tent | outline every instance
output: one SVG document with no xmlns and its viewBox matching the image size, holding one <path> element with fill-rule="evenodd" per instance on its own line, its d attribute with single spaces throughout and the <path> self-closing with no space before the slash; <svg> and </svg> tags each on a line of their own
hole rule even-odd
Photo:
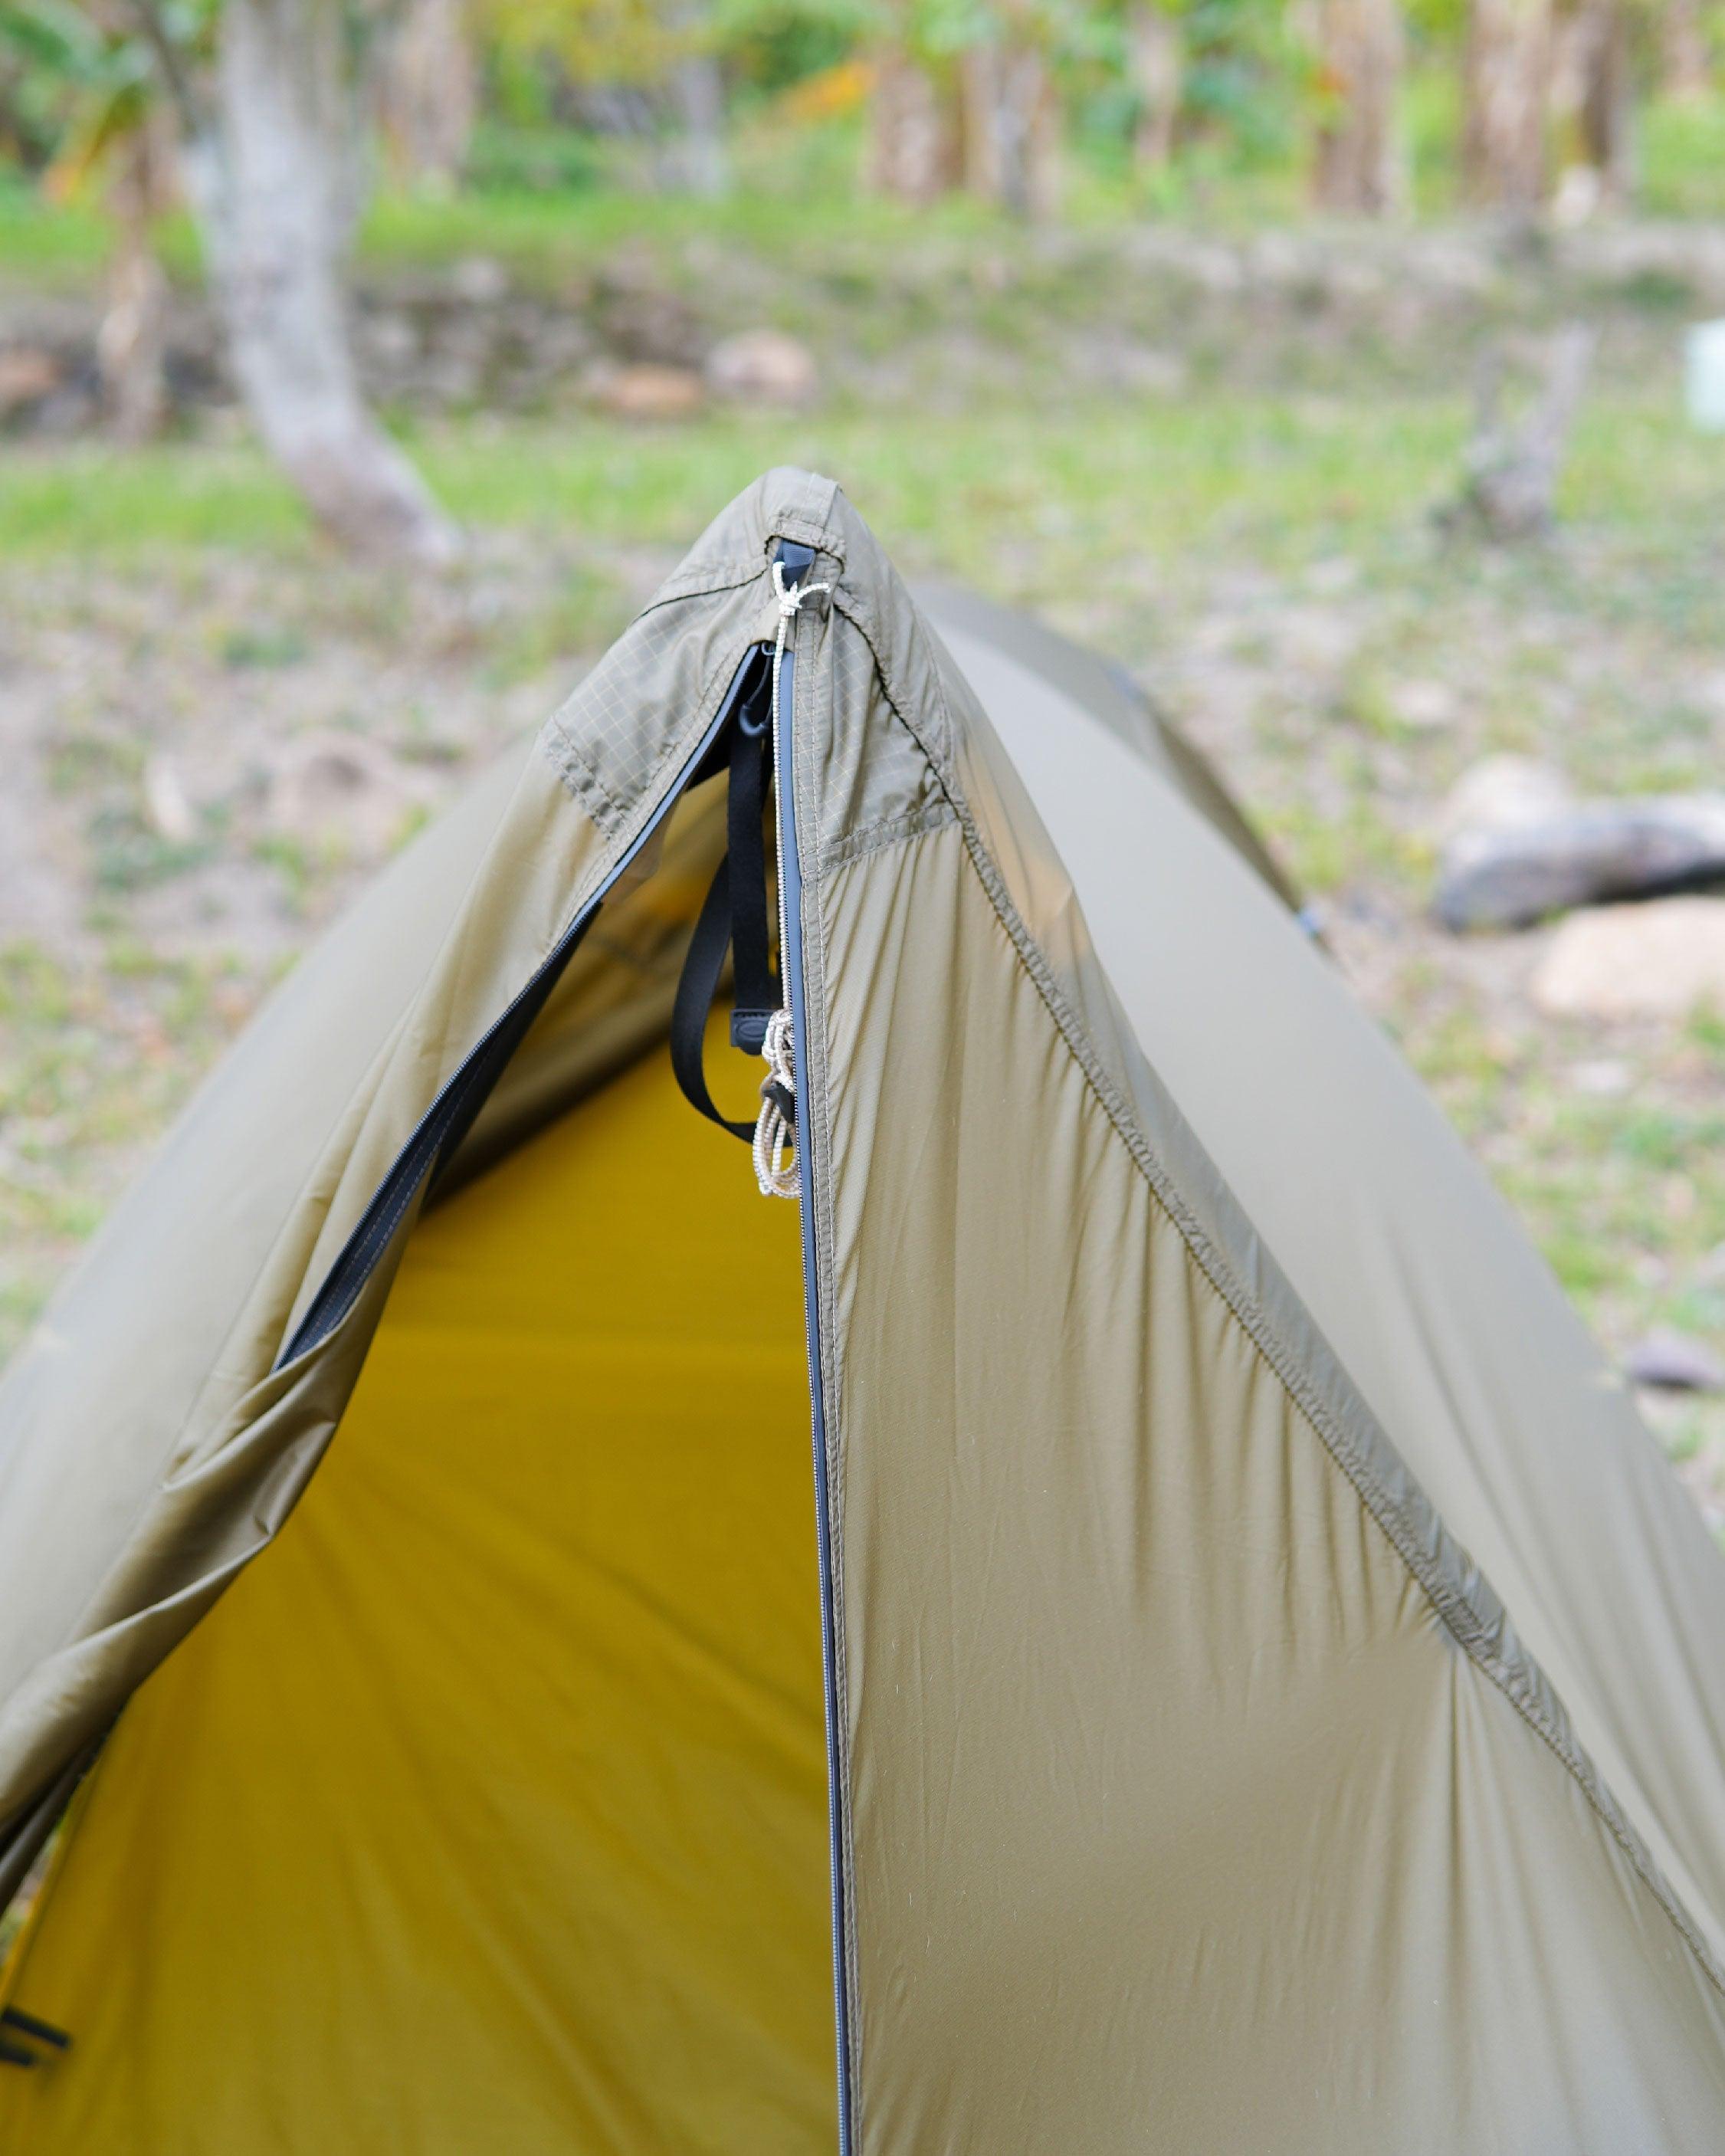
<svg viewBox="0 0 1725 2156">
<path fill-rule="evenodd" d="M 1716 2153 L 1725 2138 L 1725 1568 L 1548 1273 L 1268 875 L 1214 783 L 1104 668 L 951 593 L 917 605 L 831 483 L 778 471 L 730 507 L 533 746 L 427 834 L 277 994 L 194 1103 L 0 1391 L 0 1815 L 7 1887 L 46 1863 L 4 1974 L 3 2156 L 847 2151 L 850 2156 Z"/>
</svg>

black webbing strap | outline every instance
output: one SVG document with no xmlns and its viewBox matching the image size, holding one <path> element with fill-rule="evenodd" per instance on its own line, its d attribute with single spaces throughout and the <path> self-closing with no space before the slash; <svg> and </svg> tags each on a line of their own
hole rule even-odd
<svg viewBox="0 0 1725 2156">
<path fill-rule="evenodd" d="M 763 822 L 766 783 L 771 762 L 770 707 L 762 696 L 741 704 L 729 736 L 726 856 L 720 864 L 706 896 L 688 950 L 674 1004 L 670 1041 L 673 1071 L 685 1096 L 705 1116 L 744 1141 L 753 1141 L 755 1121 L 733 1122 L 722 1116 L 711 1098 L 705 1075 L 703 1048 L 707 1017 L 717 993 L 727 950 L 734 954 L 734 1007 L 730 1029 L 733 1046 L 760 1054 L 769 1019 L 783 1000 L 771 959 Z"/>
<path fill-rule="evenodd" d="M 69 2048 L 72 2040 L 65 2031 L 12 2005 L 0 2011 L 0 2031 L 13 2030 L 53 2051 L 63 2051 Z M 39 2053 L 0 2034 L 0 2063 L 32 2069 L 39 2064 Z"/>
</svg>

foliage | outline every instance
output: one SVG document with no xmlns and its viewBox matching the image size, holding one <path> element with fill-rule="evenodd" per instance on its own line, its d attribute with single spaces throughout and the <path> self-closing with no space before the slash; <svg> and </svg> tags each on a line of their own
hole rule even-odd
<svg viewBox="0 0 1725 2156">
<path fill-rule="evenodd" d="M 71 198 L 100 178 L 113 157 L 143 129 L 162 93 L 164 54 L 182 64 L 208 54 L 218 0 L 175 0 L 146 10 L 119 0 L 100 5 L 73 5 L 73 0 L 0 0 L 0 146 L 9 142 L 18 162 L 39 174 L 51 200 Z"/>
<path fill-rule="evenodd" d="M 47 173 L 51 192 L 62 195 L 73 190 L 102 160 L 115 142 L 140 124 L 150 98 L 152 62 L 146 43 L 131 25 L 116 28 L 88 9 L 59 0 L 0 0 L 0 49 L 6 56 L 10 80 L 3 118 L 20 161 Z"/>
<path fill-rule="evenodd" d="M 506 78 L 512 67 L 519 86 L 523 65 L 552 64 L 576 82 L 630 85 L 649 84 L 662 74 L 681 48 L 685 35 L 666 11 L 648 0 L 481 0 L 479 19 L 482 34 Z"/>
<path fill-rule="evenodd" d="M 715 0 L 710 15 L 711 37 L 734 81 L 746 91 L 775 95 L 831 73 L 855 57 L 875 28 L 875 12 L 868 0 Z"/>
<path fill-rule="evenodd" d="M 1134 184 L 1166 208 L 1209 199 L 1240 175 L 1285 172 L 1286 203 L 1298 202 L 1311 126 L 1338 92 L 1312 49 L 1313 14 L 1284 0 L 472 0 L 469 23 L 485 88 L 469 172 L 482 192 L 564 194 L 590 189 L 616 169 L 606 137 L 662 131 L 675 117 L 665 86 L 679 62 L 696 54 L 717 59 L 733 126 L 844 131 L 867 108 L 882 54 L 896 47 L 950 84 L 958 57 L 982 44 L 1040 50 L 1059 85 L 1077 194 L 1089 175 L 1122 182 L 1132 173 L 1144 92 L 1134 75 L 1133 19 L 1154 8 L 1174 24 L 1179 55 L 1173 165 Z M 0 161 L 60 197 L 85 185 L 160 97 L 164 49 L 196 67 L 208 52 L 219 0 L 0 0 Z M 1725 106 L 1717 96 L 1662 105 L 1652 96 L 1665 0 L 1625 0 L 1633 16 L 1644 200 L 1661 213 L 1717 213 Z M 1459 54 L 1468 0 L 1402 0 L 1410 59 L 1401 101 L 1415 202 L 1423 209 L 1455 199 Z M 413 0 L 335 0 L 367 36 Z M 1707 0 L 1702 23 L 1716 49 L 1725 44 L 1725 6 Z"/>
</svg>

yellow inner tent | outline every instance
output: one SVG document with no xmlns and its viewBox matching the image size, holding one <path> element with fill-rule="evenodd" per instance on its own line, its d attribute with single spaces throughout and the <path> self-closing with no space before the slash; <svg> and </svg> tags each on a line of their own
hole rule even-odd
<svg viewBox="0 0 1725 2156">
<path fill-rule="evenodd" d="M 425 1217 L 411 1241 L 358 1388 L 326 1460 L 283 1533 L 130 1703 L 92 1778 L 9 1989 L 13 2003 L 73 2032 L 68 2056 L 0 2084 L 0 2148 L 8 2156 L 603 2156 L 825 2151 L 834 2135 L 825 1763 L 798 1209 L 758 1195 L 746 1152 L 696 1116 L 678 1095 L 661 1050 Z"/>
</svg>

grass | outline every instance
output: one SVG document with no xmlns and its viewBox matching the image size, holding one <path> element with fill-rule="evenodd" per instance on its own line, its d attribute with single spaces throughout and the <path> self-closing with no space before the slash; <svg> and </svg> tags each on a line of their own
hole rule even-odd
<svg viewBox="0 0 1725 2156">
<path fill-rule="evenodd" d="M 0 1357 L 33 1320 L 69 1250 L 91 1235 L 118 1191 L 116 1164 L 131 1158 L 181 1104 L 196 1073 L 233 1031 L 253 999 L 238 968 L 226 961 L 167 958 L 122 937 L 112 940 L 95 965 L 77 965 L 27 939 L 0 945 Z"/>
<path fill-rule="evenodd" d="M 773 463 L 806 464 L 839 478 L 906 570 L 949 572 L 1035 609 L 1142 671 L 1218 756 L 1304 885 L 1327 902 L 1338 950 L 1524 1217 L 1584 1312 L 1616 1348 L 1655 1322 L 1725 1332 L 1725 1019 L 1588 1036 L 1537 1020 L 1523 991 L 1528 953 L 1442 938 L 1427 922 L 1437 803 L 1470 762 L 1502 750 L 1550 757 L 1597 791 L 1716 784 L 1725 733 L 1725 612 L 1717 595 L 1725 440 L 1694 436 L 1682 420 L 1675 353 L 1682 316 L 1655 295 L 1612 298 L 1606 356 L 1566 464 L 1555 539 L 1513 553 L 1442 536 L 1429 511 L 1455 488 L 1470 414 L 1455 346 L 1389 354 L 1345 315 L 1314 339 L 1291 306 L 1269 321 L 1248 302 L 1182 319 L 1163 289 L 1123 290 L 1108 228 L 1139 212 L 1088 182 L 1081 229 L 1044 250 L 957 203 L 924 220 L 814 190 L 807 216 L 786 221 L 784 194 L 747 193 L 714 212 L 615 192 L 380 204 L 366 232 L 367 260 L 409 268 L 497 254 L 550 281 L 593 276 L 627 249 L 672 289 L 692 289 L 735 249 L 760 317 L 806 329 L 854 362 L 813 413 L 786 416 L 711 410 L 682 425 L 623 427 L 583 411 L 402 421 L 405 440 L 442 499 L 479 536 L 475 562 L 437 590 L 351 571 L 315 539 L 287 486 L 244 442 L 182 439 L 125 452 L 95 443 L 9 444 L 0 464 L 0 606 L 68 675 L 39 745 L 45 794 L 67 820 L 95 956 L 18 944 L 0 957 L 0 1143 L 9 1178 L 0 1207 L 0 1345 L 18 1332 L 137 1153 L 281 962 L 359 875 L 317 839 L 260 821 L 260 780 L 239 766 L 189 839 L 151 835 L 142 782 L 147 752 L 181 752 L 168 706 L 196 697 L 254 728 L 259 770 L 280 726 L 361 725 L 443 798 L 490 735 L 475 711 L 542 709 L 719 506 Z M 137 919 L 190 919 L 218 873 L 244 886 L 279 927 L 272 956 L 194 954 Z M 1052 332 L 1094 331 L 1178 352 L 1183 387 L 1114 393 L 1086 384 Z M 38 282 L 89 273 L 100 234 L 69 211 L 32 233 L 0 192 L 0 269 L 33 261 Z M 1699 202 L 1691 165 L 1711 140 L 1703 111 L 1645 136 L 1649 183 Z M 1671 1424 L 1666 1440 L 1725 1494 L 1725 1419 L 1704 1404 Z M 943 364 L 966 339 L 1010 367 L 976 389 Z M 1436 685 L 1453 714 L 1430 728 L 1408 718 L 1407 685 Z M 1445 121 L 1423 121 L 1429 164 Z"/>
<path fill-rule="evenodd" d="M 1717 218 L 1725 192 L 1725 97 L 1718 95 L 1682 104 L 1656 103 L 1642 116 L 1638 141 L 1641 205 L 1647 213 L 1668 217 Z"/>
<path fill-rule="evenodd" d="M 954 412 L 934 424 L 909 424 L 901 410 L 855 408 L 810 418 L 716 415 L 683 424 L 622 429 L 578 414 L 554 422 L 448 421 L 410 433 L 409 444 L 442 499 L 465 521 L 580 537 L 586 545 L 680 545 L 758 472 L 778 462 L 805 465 L 839 477 L 890 541 L 963 573 L 993 575 L 1000 532 L 1015 529 L 1034 538 L 1037 578 L 1133 579 L 1186 553 L 1238 550 L 1280 572 L 1343 551 L 1389 552 L 1414 584 L 1430 573 L 1438 544 L 1420 514 L 1453 488 L 1468 421 L 1462 403 L 1445 395 L 1353 403 L 1220 394 Z M 0 469 L 0 560 L 157 561 L 174 551 L 304 554 L 315 542 L 286 484 L 253 449 L 171 443 L 123 451 L 102 444 L 16 449 Z M 1552 598 L 1676 634 L 1725 637 L 1707 533 L 1725 488 L 1725 439 L 1697 439 L 1666 398 L 1599 398 L 1577 434 L 1562 497 L 1569 525 L 1612 531 L 1628 561 L 1656 574 L 1651 588 L 1579 588 L 1587 568 L 1559 550 L 1491 562 L 1489 573 Z M 274 665 L 303 649 L 302 631 L 239 632 L 234 664 Z"/>
</svg>

